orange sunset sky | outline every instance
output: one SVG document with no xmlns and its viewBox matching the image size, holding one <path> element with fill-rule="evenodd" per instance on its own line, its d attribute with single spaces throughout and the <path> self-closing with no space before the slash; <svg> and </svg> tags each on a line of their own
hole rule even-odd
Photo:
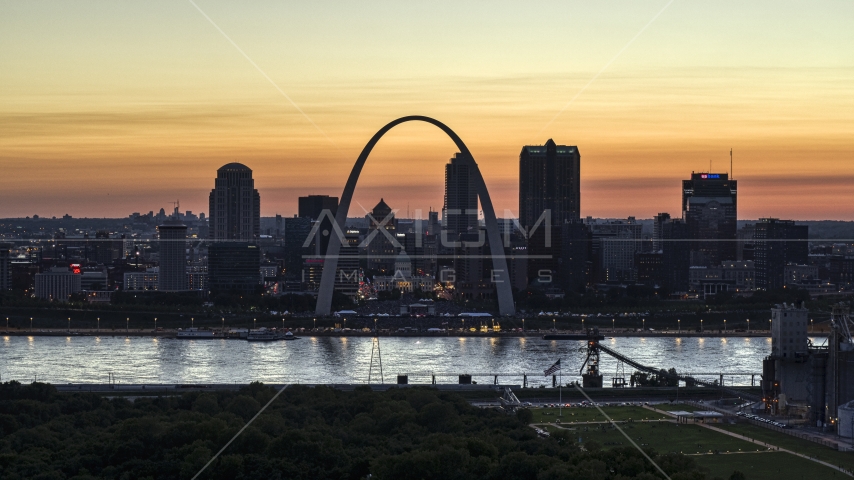
<svg viewBox="0 0 854 480">
<path fill-rule="evenodd" d="M 61 216 L 117 217 L 166 207 L 179 198 L 182 210 L 205 212 L 217 167 L 236 160 L 253 169 L 264 215 L 294 215 L 300 194 L 340 195 L 349 171 L 365 142 L 385 123 L 402 115 L 429 115 L 451 126 L 469 146 L 484 175 L 499 216 L 518 210 L 518 155 L 523 144 L 543 144 L 548 138 L 579 147 L 582 157 L 582 216 L 647 218 L 661 211 L 679 215 L 681 180 L 696 171 L 728 172 L 730 147 L 734 152 L 734 173 L 739 182 L 739 218 L 854 219 L 854 2 L 721 1 L 561 2 L 235 2 L 174 0 L 145 2 L 57 1 L 0 2 L 0 217 Z M 388 204 L 404 212 L 442 208 L 444 164 L 455 152 L 452 142 L 433 126 L 408 124 L 396 128 L 378 144 L 363 173 L 350 214 L 355 217 L 384 197 Z"/>
</svg>

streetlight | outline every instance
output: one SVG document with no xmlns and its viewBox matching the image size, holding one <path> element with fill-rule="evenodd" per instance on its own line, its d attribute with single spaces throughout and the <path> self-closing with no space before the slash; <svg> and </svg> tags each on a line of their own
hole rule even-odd
<svg viewBox="0 0 854 480">
<path fill-rule="evenodd" d="M 33 325 L 33 319 L 34 318 L 30 317 L 30 330 L 32 333 Z"/>
<path fill-rule="evenodd" d="M 223 335 L 225 331 L 224 326 L 224 319 L 225 321 L 224 317 L 221 317 L 222 325 L 222 329 Z"/>
<path fill-rule="evenodd" d="M 703 319 L 700 319 L 701 327 L 700 331 L 703 332 Z"/>
<path fill-rule="evenodd" d="M 465 333 L 465 319 L 462 319 L 463 332 L 464 331 Z"/>
<path fill-rule="evenodd" d="M 126 320 L 126 335 L 129 335 L 129 317 L 127 317 Z"/>
<path fill-rule="evenodd" d="M 100 332 L 100 319 L 98 316 L 97 321 L 97 331 Z"/>
<path fill-rule="evenodd" d="M 194 317 L 191 317 L 191 330 L 194 326 Z"/>
<path fill-rule="evenodd" d="M 750 320 L 748 317 L 747 322 L 747 332 L 749 335 L 750 329 Z"/>
<path fill-rule="evenodd" d="M 253 329 L 256 329 L 257 327 L 257 319 L 255 318 L 253 318 Z"/>
<path fill-rule="evenodd" d="M 584 331 L 584 323 L 585 319 L 583 318 L 581 319 L 582 325 L 582 331 Z"/>
<path fill-rule="evenodd" d="M 154 330 L 155 332 L 157 331 L 156 322 L 157 324 L 157 319 L 155 316 L 154 321 L 154 326 L 155 326 Z"/>
<path fill-rule="evenodd" d="M 282 321 L 282 328 L 284 331 L 285 327 L 285 319 L 283 316 Z"/>
<path fill-rule="evenodd" d="M 812 319 L 810 319 L 810 333 L 813 333 L 814 323 L 813 324 L 814 320 Z M 7 324 L 8 322 L 8 317 L 7 319 Z M 8 325 L 7 326 L 8 328 Z"/>
<path fill-rule="evenodd" d="M 727 323 L 726 319 L 723 320 L 724 324 L 724 333 L 728 332 L 727 331 L 727 326 L 726 321 Z"/>
<path fill-rule="evenodd" d="M 524 318 L 522 319 L 523 325 L 523 333 L 525 333 L 525 320 Z"/>
<path fill-rule="evenodd" d="M 6 329 L 8 332 L 9 326 L 9 317 L 6 317 Z"/>
<path fill-rule="evenodd" d="M 556 319 L 553 318 L 553 331 L 556 331 Z"/>
<path fill-rule="evenodd" d="M 646 331 L 645 330 L 645 318 L 643 318 L 642 321 L 642 330 Z"/>
<path fill-rule="evenodd" d="M 612 331 L 615 331 L 615 318 L 612 318 Z"/>
<path fill-rule="evenodd" d="M 677 320 L 678 324 L 678 333 L 681 333 L 681 319 L 679 319 Z"/>
<path fill-rule="evenodd" d="M 313 330 L 316 330 L 316 318 L 313 318 Z"/>
<path fill-rule="evenodd" d="M 374 327 L 374 332 L 377 333 L 377 318 L 374 318 L 375 328 Z"/>
</svg>

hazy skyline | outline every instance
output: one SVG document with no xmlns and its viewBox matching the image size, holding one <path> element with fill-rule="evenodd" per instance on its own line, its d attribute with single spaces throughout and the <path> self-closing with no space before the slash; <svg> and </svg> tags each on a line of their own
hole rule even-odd
<svg viewBox="0 0 854 480">
<path fill-rule="evenodd" d="M 681 181 L 695 171 L 729 171 L 729 148 L 734 148 L 734 173 L 739 182 L 739 218 L 854 219 L 854 32 L 850 28 L 854 4 L 840 1 L 809 4 L 790 2 L 586 2 L 401 4 L 396 2 L 283 4 L 266 2 L 241 5 L 208 0 L 194 1 L 265 74 L 260 73 L 189 1 L 132 3 L 94 2 L 0 2 L 0 217 L 61 215 L 115 217 L 162 207 L 179 198 L 183 210 L 205 211 L 217 167 L 234 160 L 250 167 L 261 195 L 262 216 L 295 214 L 298 195 L 340 195 L 349 172 L 364 143 L 385 123 L 403 115 L 429 115 L 447 124 L 467 143 L 483 173 L 499 216 L 507 209 L 518 211 L 518 156 L 522 146 L 547 141 L 579 146 L 582 160 L 582 216 L 649 218 L 659 212 L 680 213 Z M 393 209 L 441 209 L 444 165 L 456 150 L 448 138 L 429 125 L 402 125 L 381 140 L 363 172 L 350 215 L 372 207 L 382 196 Z M 267 75 L 304 113 L 300 113 L 263 75 Z"/>
</svg>

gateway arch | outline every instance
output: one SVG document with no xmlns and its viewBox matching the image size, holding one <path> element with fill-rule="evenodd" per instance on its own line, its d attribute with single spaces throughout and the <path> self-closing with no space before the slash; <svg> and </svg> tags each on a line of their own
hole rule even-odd
<svg viewBox="0 0 854 480">
<path fill-rule="evenodd" d="M 478 197 L 483 211 L 487 234 L 487 239 L 493 263 L 494 274 L 493 278 L 496 284 L 500 315 L 511 315 L 515 312 L 508 269 L 495 212 L 484 181 L 477 165 L 468 149 L 459 136 L 444 124 L 432 118 L 424 116 L 405 116 L 392 121 L 379 130 L 364 147 L 351 172 L 344 189 L 335 218 L 339 231 L 343 231 L 356 185 L 366 160 L 376 144 L 389 130 L 402 123 L 413 121 L 426 122 L 439 128 L 453 140 L 459 150 L 471 165 L 476 185 Z M 316 315 L 330 315 L 331 305 L 338 260 L 343 239 L 330 241 L 327 250 L 316 307 Z"/>
</svg>

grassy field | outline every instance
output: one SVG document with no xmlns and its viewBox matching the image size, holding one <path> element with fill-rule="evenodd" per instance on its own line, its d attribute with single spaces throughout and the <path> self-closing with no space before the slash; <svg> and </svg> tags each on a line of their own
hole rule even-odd
<svg viewBox="0 0 854 480">
<path fill-rule="evenodd" d="M 628 421 L 619 425 L 629 437 L 642 448 L 655 450 L 660 453 L 676 452 L 690 455 L 702 466 L 708 469 L 711 477 L 728 478 L 734 470 L 739 470 L 752 480 L 759 480 L 847 478 L 844 474 L 806 459 L 788 453 L 770 450 L 764 445 L 741 440 L 697 425 L 655 421 L 659 419 L 670 417 L 639 407 L 603 407 L 604 411 L 616 421 Z M 554 432 L 561 428 L 571 431 L 573 439 L 581 443 L 594 442 L 605 448 L 631 446 L 630 442 L 615 428 L 608 424 L 586 424 L 578 422 L 596 422 L 604 420 L 596 408 L 571 408 L 564 410 L 560 426 L 552 424 L 557 417 L 557 409 L 533 409 L 534 421 L 552 423 L 545 429 Z M 741 424 L 734 425 L 722 424 L 716 426 L 773 445 L 809 455 L 834 464 L 854 468 L 854 454 L 835 451 L 823 446 L 758 427 Z M 678 404 L 663 406 L 669 411 L 683 410 L 692 411 L 698 408 Z"/>
<path fill-rule="evenodd" d="M 649 448 L 661 453 L 671 452 L 689 454 L 725 453 L 730 452 L 757 452 L 768 451 L 766 447 L 751 443 L 709 430 L 697 425 L 683 424 L 679 425 L 668 422 L 632 422 L 619 425 L 623 430 L 635 443 L 644 448 Z M 563 426 L 571 429 L 573 436 L 580 439 L 581 443 L 594 442 L 606 447 L 615 446 L 631 446 L 630 442 L 613 426 L 601 424 L 593 425 L 579 425 L 575 426 L 563 424 Z"/>
<path fill-rule="evenodd" d="M 553 423 L 556 419 L 560 418 L 562 424 L 569 424 L 579 422 L 607 422 L 606 418 L 602 416 L 598 409 L 593 407 L 586 407 L 582 408 L 575 407 L 571 408 L 564 408 L 562 417 L 559 417 L 559 408 L 538 408 L 532 409 L 535 423 Z M 665 419 L 669 417 L 661 413 L 657 413 L 641 407 L 633 406 L 627 406 L 625 407 L 602 407 L 603 411 L 615 421 L 627 421 L 631 420 L 635 421 Z"/>
<path fill-rule="evenodd" d="M 748 424 L 724 424 L 718 426 L 725 430 L 800 453 L 832 464 L 841 466 L 850 470 L 854 470 L 854 452 L 842 452 L 805 440 L 794 437 L 757 426 Z"/>
<path fill-rule="evenodd" d="M 692 457 L 703 467 L 708 469 L 711 478 L 728 478 L 735 470 L 743 472 L 748 480 L 800 480 L 837 479 L 850 478 L 839 472 L 819 464 L 782 452 L 768 452 L 766 453 L 754 453 L 719 455 L 704 455 Z"/>
</svg>

